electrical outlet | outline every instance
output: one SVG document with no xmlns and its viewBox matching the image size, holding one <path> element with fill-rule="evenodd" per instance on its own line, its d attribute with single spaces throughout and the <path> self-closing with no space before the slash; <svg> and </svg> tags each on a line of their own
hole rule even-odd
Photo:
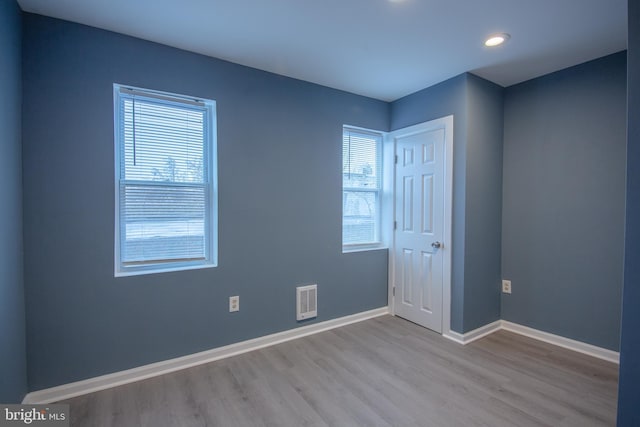
<svg viewBox="0 0 640 427">
<path fill-rule="evenodd" d="M 509 280 L 502 280 L 502 292 L 504 293 L 511 294 L 511 281 Z"/>
<path fill-rule="evenodd" d="M 239 296 L 233 296 L 229 298 L 229 312 L 235 312 L 239 311 Z"/>
</svg>

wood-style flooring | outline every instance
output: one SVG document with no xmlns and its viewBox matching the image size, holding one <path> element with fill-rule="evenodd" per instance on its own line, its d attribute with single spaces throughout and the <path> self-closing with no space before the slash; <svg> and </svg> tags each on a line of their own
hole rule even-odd
<svg viewBox="0 0 640 427">
<path fill-rule="evenodd" d="M 615 426 L 618 373 L 617 365 L 504 331 L 498 332 L 465 346 L 450 341 L 433 332 L 396 317 L 384 316 L 208 364 L 67 400 L 70 407 L 72 426 L 164 427 L 181 426 L 473 426 Z"/>
</svg>

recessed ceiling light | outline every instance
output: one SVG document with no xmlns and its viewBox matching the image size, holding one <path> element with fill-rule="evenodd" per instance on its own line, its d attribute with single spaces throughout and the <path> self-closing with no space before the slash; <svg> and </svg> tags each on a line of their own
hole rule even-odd
<svg viewBox="0 0 640 427">
<path fill-rule="evenodd" d="M 502 44 L 507 41 L 510 37 L 510 35 L 506 33 L 500 33 L 498 34 L 494 34 L 488 37 L 484 43 L 486 47 L 494 47 Z"/>
</svg>

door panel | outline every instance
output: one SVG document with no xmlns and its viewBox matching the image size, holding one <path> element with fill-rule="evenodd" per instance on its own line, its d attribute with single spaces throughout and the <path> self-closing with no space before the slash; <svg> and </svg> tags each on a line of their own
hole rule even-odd
<svg viewBox="0 0 640 427">
<path fill-rule="evenodd" d="M 422 184 L 422 234 L 433 234 L 433 219 L 434 199 L 433 201 L 434 193 L 434 178 L 433 174 L 423 175 Z"/>
<path fill-rule="evenodd" d="M 404 182 L 402 195 L 403 203 L 402 201 L 403 209 L 403 218 L 402 227 L 403 231 L 409 232 L 413 232 L 413 202 L 414 188 L 413 184 L 414 178 L 413 176 L 403 176 L 403 182 Z"/>
<path fill-rule="evenodd" d="M 413 250 L 405 248 L 403 248 L 402 265 L 402 301 L 404 305 L 413 306 L 413 283 L 412 285 L 413 277 Z"/>
</svg>

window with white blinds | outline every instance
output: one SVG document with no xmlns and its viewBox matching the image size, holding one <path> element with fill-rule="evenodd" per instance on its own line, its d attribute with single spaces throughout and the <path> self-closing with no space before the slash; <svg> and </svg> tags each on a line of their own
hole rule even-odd
<svg viewBox="0 0 640 427">
<path fill-rule="evenodd" d="M 212 266 L 216 265 L 215 144 L 215 102 L 153 91 L 114 85 L 116 165 L 116 228 L 115 233 L 116 275 L 138 274 Z"/>
<path fill-rule="evenodd" d="M 343 127 L 343 245 L 346 249 L 361 246 L 376 246 L 380 244 L 380 224 L 382 173 L 382 160 L 381 156 L 382 144 L 382 135 L 379 133 L 346 127 Z"/>
</svg>

